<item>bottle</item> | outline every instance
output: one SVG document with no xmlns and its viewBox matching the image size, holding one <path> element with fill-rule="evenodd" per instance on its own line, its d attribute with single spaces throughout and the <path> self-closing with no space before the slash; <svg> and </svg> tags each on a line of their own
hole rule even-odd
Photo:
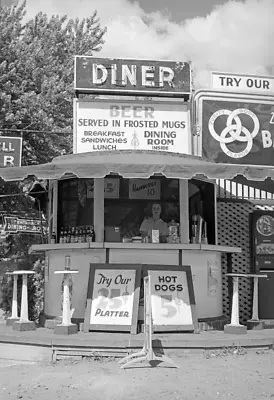
<svg viewBox="0 0 274 400">
<path fill-rule="evenodd" d="M 95 233 L 93 225 L 91 228 L 91 232 L 90 236 L 91 238 L 91 242 L 95 242 Z"/>
<path fill-rule="evenodd" d="M 59 242 L 60 244 L 64 243 L 64 229 L 62 226 L 61 228 Z"/>
<path fill-rule="evenodd" d="M 78 242 L 81 243 L 83 242 L 83 234 L 81 226 L 79 229 L 79 237 Z"/>
<path fill-rule="evenodd" d="M 73 243 L 75 243 L 75 227 L 72 227 L 71 232 L 71 238 L 70 242 Z"/>
<path fill-rule="evenodd" d="M 54 229 L 52 232 L 50 243 L 53 244 L 57 243 L 56 242 L 56 234 Z"/>
<path fill-rule="evenodd" d="M 87 240 L 86 241 L 87 237 L 87 233 L 86 228 L 85 226 L 83 229 L 83 242 L 85 243 Z"/>
<path fill-rule="evenodd" d="M 67 243 L 70 243 L 71 241 L 71 228 L 68 229 L 67 239 Z"/>
<path fill-rule="evenodd" d="M 86 240 L 87 242 L 91 242 L 91 231 L 89 225 L 86 230 Z"/>
<path fill-rule="evenodd" d="M 78 227 L 76 227 L 75 234 L 74 242 L 77 243 L 79 242 L 79 232 Z"/>
</svg>

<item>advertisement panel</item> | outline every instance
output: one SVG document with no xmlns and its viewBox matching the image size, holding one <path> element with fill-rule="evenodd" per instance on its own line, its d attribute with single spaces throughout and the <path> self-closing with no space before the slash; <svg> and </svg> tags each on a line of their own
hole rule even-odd
<svg viewBox="0 0 274 400">
<path fill-rule="evenodd" d="M 132 199 L 139 199 L 156 200 L 160 200 L 161 194 L 161 180 L 157 179 L 130 179 L 129 184 L 129 198 Z"/>
<path fill-rule="evenodd" d="M 219 72 L 212 72 L 212 88 L 217 90 L 224 91 L 242 92 L 257 93 L 268 95 L 274 94 L 274 76 L 259 76 L 253 75 L 235 74 Z"/>
<path fill-rule="evenodd" d="M 194 292 L 192 278 L 191 270 L 189 266 L 174 266 L 168 265 L 164 266 L 150 265 L 146 265 L 147 274 L 150 278 L 151 290 L 151 303 L 153 327 L 153 331 L 173 331 L 177 330 L 182 331 L 186 331 L 195 330 L 197 326 L 197 320 L 196 316 Z"/>
<path fill-rule="evenodd" d="M 93 264 L 90 269 L 88 290 L 87 299 L 86 314 L 84 326 L 85 331 L 93 330 L 130 331 L 136 334 L 137 327 L 138 309 L 141 265 L 99 264 Z"/>
<path fill-rule="evenodd" d="M 196 113 L 197 123 L 200 128 L 202 133 L 198 147 L 198 153 L 209 159 L 219 163 L 228 163 L 252 165 L 274 165 L 274 152 L 273 148 L 274 132 L 274 97 L 242 95 L 230 95 L 226 93 L 214 92 L 201 92 L 195 97 L 196 105 Z"/>
<path fill-rule="evenodd" d="M 20 137 L 12 137 L 0 136 L 0 166 L 3 167 L 16 167 L 21 166 L 22 142 L 22 138 Z"/>
<path fill-rule="evenodd" d="M 191 154 L 191 144 L 189 114 L 189 104 L 181 102 L 160 102 L 156 103 L 144 102 L 120 102 L 116 100 L 112 101 L 75 101 L 74 137 L 74 153 L 79 153 L 118 150 L 150 150 L 182 153 L 187 154 Z"/>
<path fill-rule="evenodd" d="M 144 60 L 99 58 L 88 56 L 75 56 L 74 89 L 80 92 L 118 94 L 135 94 L 161 96 L 166 96 L 170 95 L 180 97 L 185 94 L 191 94 L 191 66 L 190 62 Z"/>
</svg>

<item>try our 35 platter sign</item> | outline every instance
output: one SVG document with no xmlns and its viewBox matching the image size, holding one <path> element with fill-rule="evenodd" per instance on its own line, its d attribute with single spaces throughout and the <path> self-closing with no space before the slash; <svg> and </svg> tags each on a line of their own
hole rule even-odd
<svg viewBox="0 0 274 400">
<path fill-rule="evenodd" d="M 87 303 L 85 316 L 84 329 L 86 332 L 94 330 L 101 331 L 107 330 L 112 331 L 129 331 L 132 333 L 137 333 L 137 326 L 139 298 L 141 265 L 109 264 L 96 264 L 90 266 L 90 271 L 88 287 Z"/>
<path fill-rule="evenodd" d="M 170 95 L 179 97 L 185 94 L 191 94 L 191 67 L 189 62 L 162 61 L 144 60 L 99 58 L 84 56 L 76 56 L 75 61 L 75 79 L 74 90 L 81 92 L 95 93 L 130 94 L 152 95 L 165 96 Z"/>
<path fill-rule="evenodd" d="M 154 331 L 196 331 L 198 327 L 195 305 L 195 300 L 194 293 L 191 270 L 190 266 L 173 266 L 145 265 L 146 274 L 150 277 L 151 291 L 151 301 L 153 328 Z"/>
<path fill-rule="evenodd" d="M 197 123 L 202 132 L 202 137 L 199 154 L 207 158 L 220 163 L 228 163 L 254 165 L 265 165 L 274 166 L 274 97 L 269 97 L 258 95 L 244 95 L 205 91 L 200 91 L 195 95 L 196 111 L 196 117 Z"/>
</svg>

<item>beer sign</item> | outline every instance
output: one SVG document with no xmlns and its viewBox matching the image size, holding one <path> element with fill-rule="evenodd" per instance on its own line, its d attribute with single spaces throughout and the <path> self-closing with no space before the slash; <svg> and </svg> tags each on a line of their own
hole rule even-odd
<svg viewBox="0 0 274 400">
<path fill-rule="evenodd" d="M 21 166 L 22 142 L 22 138 L 20 137 L 12 137 L 0 136 L 0 163 L 1 167 L 16 167 Z"/>
<path fill-rule="evenodd" d="M 98 58 L 89 56 L 76 56 L 75 61 L 75 79 L 74 90 L 82 92 L 108 94 L 149 95 L 181 97 L 186 94 L 190 95 L 191 91 L 191 66 L 189 62 L 164 61 L 125 59 Z"/>
<path fill-rule="evenodd" d="M 200 91 L 195 97 L 196 105 L 196 114 L 197 124 L 201 127 L 202 135 L 200 138 L 199 154 L 209 159 L 219 163 L 229 163 L 251 165 L 265 165 L 274 166 L 274 97 L 242 95 L 206 91 L 208 92 L 204 92 Z"/>
<path fill-rule="evenodd" d="M 87 304 L 85 316 L 84 329 L 86 333 L 91 330 L 100 331 L 129 331 L 132 333 L 137 333 L 138 306 L 139 300 L 141 265 L 109 264 L 91 264 L 89 278 L 87 300 Z"/>
<path fill-rule="evenodd" d="M 162 332 L 171 331 L 196 331 L 198 327 L 196 312 L 194 292 L 192 279 L 191 268 L 190 266 L 153 265 L 145 265 L 146 275 L 150 276 L 151 290 L 151 302 L 152 312 L 153 330 Z"/>
</svg>

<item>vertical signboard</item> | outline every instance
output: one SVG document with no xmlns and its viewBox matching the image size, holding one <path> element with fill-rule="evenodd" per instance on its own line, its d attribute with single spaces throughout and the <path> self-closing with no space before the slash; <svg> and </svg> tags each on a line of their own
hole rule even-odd
<svg viewBox="0 0 274 400">
<path fill-rule="evenodd" d="M 0 166 L 3 167 L 19 167 L 21 166 L 22 144 L 22 138 L 20 137 L 12 137 L 0 136 Z"/>
<path fill-rule="evenodd" d="M 141 265 L 109 264 L 91 264 L 89 278 L 87 300 L 84 327 L 85 332 L 92 331 L 129 331 L 132 333 L 137 333 L 138 306 L 140 285 Z"/>
<path fill-rule="evenodd" d="M 197 155 L 201 155 L 213 161 L 220 163 L 229 163 L 251 165 L 274 165 L 274 97 L 269 96 L 234 94 L 206 91 L 201 91 L 196 94 L 194 99 L 196 110 L 196 123 L 200 127 L 201 134 L 197 151 Z"/>
<path fill-rule="evenodd" d="M 191 268 L 190 266 L 152 265 L 145 265 L 146 274 L 150 277 L 151 289 L 151 300 L 153 327 L 153 331 L 159 331 L 163 332 L 168 331 L 196 331 L 198 327 L 196 312 L 194 292 L 192 279 Z"/>
</svg>

